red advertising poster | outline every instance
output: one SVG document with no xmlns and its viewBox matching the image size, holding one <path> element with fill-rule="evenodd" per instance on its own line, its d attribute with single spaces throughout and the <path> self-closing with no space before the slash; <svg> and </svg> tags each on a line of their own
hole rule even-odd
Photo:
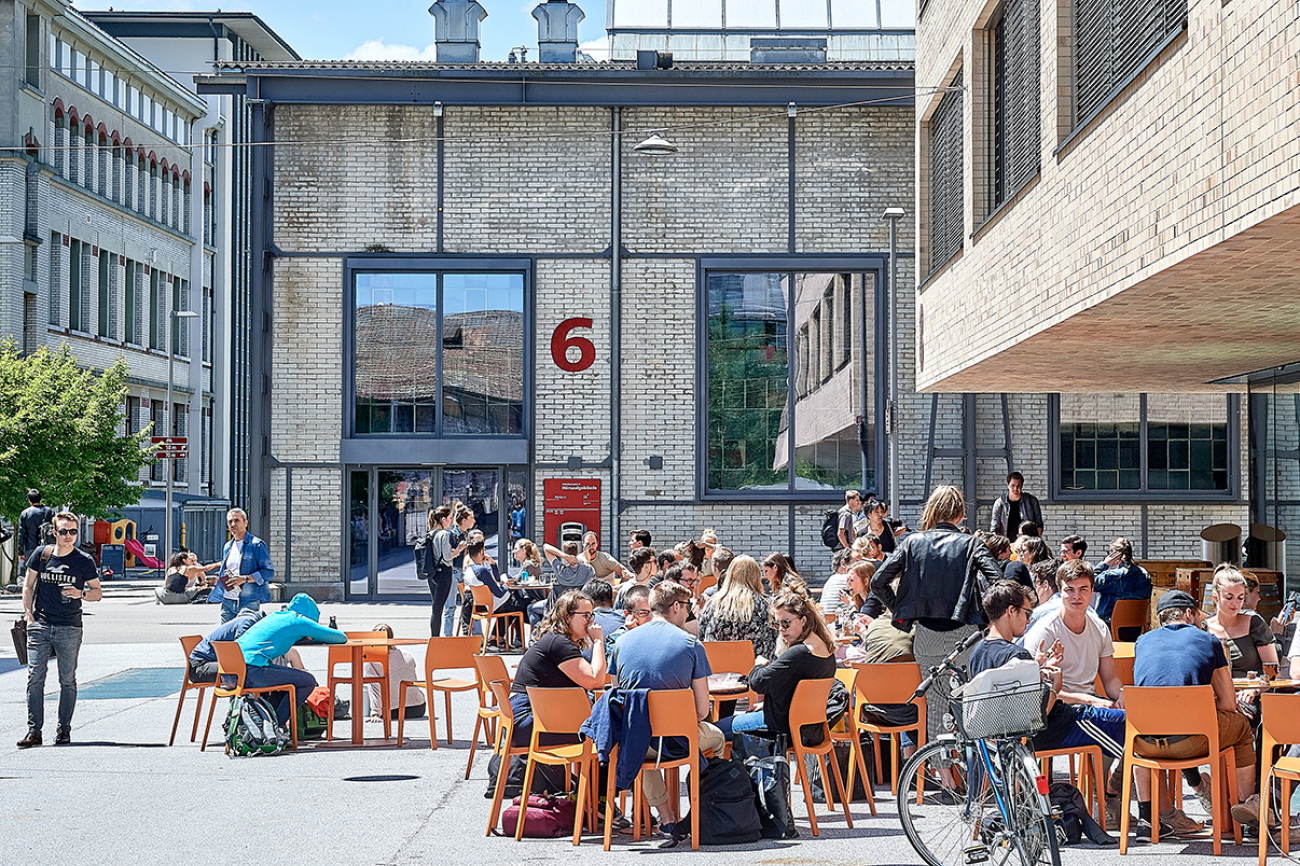
<svg viewBox="0 0 1300 866">
<path fill-rule="evenodd" d="M 562 542 L 570 537 L 581 542 L 581 535 L 587 531 L 595 531 L 601 538 L 603 548 L 605 540 L 601 532 L 601 483 L 600 479 L 579 478 L 575 479 L 544 479 L 544 541 L 562 549 Z"/>
</svg>

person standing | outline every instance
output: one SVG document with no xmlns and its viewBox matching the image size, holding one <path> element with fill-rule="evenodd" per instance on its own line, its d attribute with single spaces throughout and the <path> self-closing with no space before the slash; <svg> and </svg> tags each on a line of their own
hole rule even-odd
<svg viewBox="0 0 1300 866">
<path fill-rule="evenodd" d="M 57 660 L 60 689 L 55 744 L 70 744 L 71 724 L 77 697 L 76 670 L 82 638 L 82 601 L 100 601 L 102 592 L 93 559 L 76 548 L 79 523 L 77 516 L 69 512 L 61 512 L 53 516 L 56 544 L 36 546 L 27 561 L 22 596 L 27 629 L 28 674 L 27 695 L 28 732 L 16 745 L 23 749 L 42 745 L 44 714 L 44 689 L 49 660 L 53 655 Z"/>
<path fill-rule="evenodd" d="M 855 524 L 862 515 L 862 500 L 861 493 L 857 490 L 848 490 L 845 494 L 845 505 L 840 509 L 838 521 L 838 545 L 835 550 L 851 547 L 856 536 Z"/>
<path fill-rule="evenodd" d="M 990 525 L 990 532 L 1016 539 L 1022 522 L 1031 521 L 1042 531 L 1044 527 L 1040 503 L 1035 496 L 1023 490 L 1024 480 L 1021 472 L 1013 471 L 1006 476 L 1008 495 L 998 498 L 994 503 Z"/>
<path fill-rule="evenodd" d="M 248 532 L 248 515 L 242 508 L 231 508 L 227 514 L 227 527 L 231 537 L 223 547 L 221 576 L 218 586 L 208 597 L 209 602 L 221 602 L 221 622 L 228 622 L 242 609 L 259 610 L 261 603 L 272 601 L 268 585 L 275 575 L 266 541 Z"/>
<path fill-rule="evenodd" d="M 19 555 L 26 556 L 40 546 L 46 543 L 48 539 L 42 538 L 40 529 L 43 525 L 52 521 L 54 514 L 52 509 L 42 504 L 42 494 L 39 489 L 31 488 L 28 492 L 29 507 L 21 513 L 19 523 L 20 531 L 19 540 L 20 546 Z"/>
<path fill-rule="evenodd" d="M 428 520 L 428 530 L 431 536 L 426 545 L 427 569 L 432 605 L 430 624 L 432 636 L 437 637 L 444 622 L 444 612 L 453 587 L 453 560 L 466 549 L 466 541 L 453 547 L 451 530 L 453 511 L 451 506 L 443 505 L 431 510 Z M 446 637 L 452 633 L 448 630 Z"/>
</svg>

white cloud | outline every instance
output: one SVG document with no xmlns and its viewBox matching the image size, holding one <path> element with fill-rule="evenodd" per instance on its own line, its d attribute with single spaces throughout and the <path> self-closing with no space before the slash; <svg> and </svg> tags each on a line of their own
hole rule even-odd
<svg viewBox="0 0 1300 866">
<path fill-rule="evenodd" d="M 589 55 L 597 62 L 606 61 L 610 59 L 610 49 L 608 36 L 579 44 L 578 50 Z"/>
<path fill-rule="evenodd" d="M 368 40 L 345 56 L 343 60 L 372 61 L 434 61 L 436 57 L 436 47 L 433 43 L 422 48 L 394 43 L 385 43 L 382 38 L 374 40 Z"/>
</svg>

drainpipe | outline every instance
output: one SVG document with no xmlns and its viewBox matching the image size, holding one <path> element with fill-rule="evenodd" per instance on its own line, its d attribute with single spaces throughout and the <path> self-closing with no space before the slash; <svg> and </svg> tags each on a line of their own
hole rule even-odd
<svg viewBox="0 0 1300 866">
<path fill-rule="evenodd" d="M 611 281 L 610 304 L 610 340 L 611 350 L 610 371 L 611 387 L 610 406 L 611 410 L 610 433 L 611 478 L 610 489 L 611 517 L 611 533 L 604 546 L 617 558 L 619 554 L 621 495 L 620 475 L 621 471 L 621 141 L 622 137 L 621 118 L 621 107 L 616 106 L 612 108 L 611 201 Z"/>
</svg>

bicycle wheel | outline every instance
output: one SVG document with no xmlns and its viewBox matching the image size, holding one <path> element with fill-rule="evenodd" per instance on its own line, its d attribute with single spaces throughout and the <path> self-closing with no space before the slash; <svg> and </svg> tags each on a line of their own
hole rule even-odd
<svg viewBox="0 0 1300 866">
<path fill-rule="evenodd" d="M 992 788 L 978 759 L 970 767 L 963 747 L 951 740 L 940 740 L 928 744 L 917 751 L 903 768 L 899 776 L 898 805 L 901 823 L 908 840 L 929 866 L 959 866 L 968 862 L 966 851 L 988 851 L 988 859 L 995 864 L 1006 860 L 1008 850 L 999 844 L 1004 826 Z M 923 799 L 917 803 L 916 785 L 924 772 Z"/>
<path fill-rule="evenodd" d="M 1005 761 L 1007 808 L 1010 827 L 1008 836 L 1019 851 L 1024 866 L 1060 866 L 1059 848 L 1055 821 L 1051 818 L 1050 805 L 1045 795 L 1039 792 L 1037 781 L 1039 766 L 1031 751 L 1022 743 L 1016 742 L 1008 747 Z"/>
</svg>

